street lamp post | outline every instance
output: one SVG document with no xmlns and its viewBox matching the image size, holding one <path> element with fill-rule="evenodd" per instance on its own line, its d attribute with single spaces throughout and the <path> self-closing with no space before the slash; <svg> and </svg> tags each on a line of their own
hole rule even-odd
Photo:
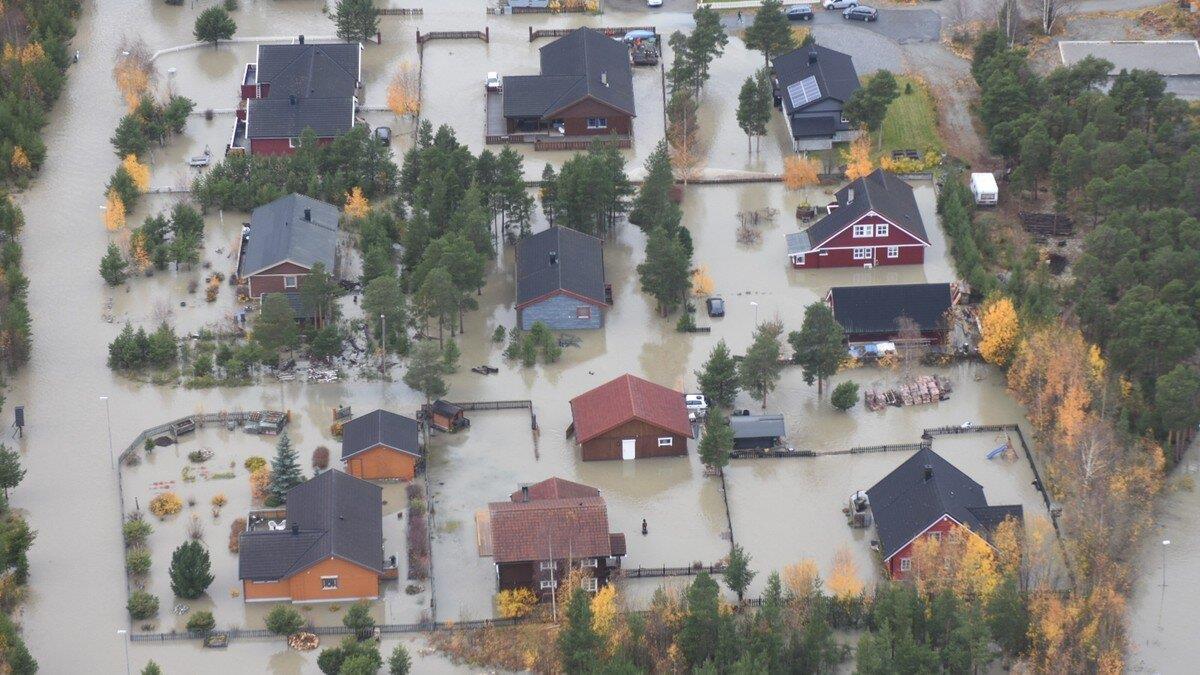
<svg viewBox="0 0 1200 675">
<path fill-rule="evenodd" d="M 758 310 L 759 304 L 755 301 L 751 301 L 750 304 L 754 309 L 754 313 L 755 317 L 754 322 L 756 327 L 758 324 Z"/>
<path fill-rule="evenodd" d="M 1170 540 L 1165 539 L 1161 541 L 1162 557 L 1162 578 L 1160 598 L 1160 608 L 1158 620 L 1158 629 L 1162 628 L 1163 609 L 1165 600 L 1166 578 L 1166 555 L 1167 547 L 1171 544 Z"/>
<path fill-rule="evenodd" d="M 108 446 L 110 457 L 110 468 L 116 469 L 113 446 L 111 424 L 111 416 L 108 396 L 101 396 L 100 400 L 104 402 L 106 411 L 106 419 L 108 442 Z"/>
<path fill-rule="evenodd" d="M 129 654 L 129 646 L 128 629 L 118 629 L 117 634 L 123 637 L 126 669 L 127 675 L 131 675 L 131 668 Z"/>
</svg>

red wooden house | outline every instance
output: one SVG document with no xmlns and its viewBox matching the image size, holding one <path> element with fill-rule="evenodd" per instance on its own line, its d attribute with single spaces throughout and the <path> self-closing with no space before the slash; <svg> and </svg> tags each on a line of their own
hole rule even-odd
<svg viewBox="0 0 1200 675">
<path fill-rule="evenodd" d="M 591 390 L 571 400 L 572 428 L 581 447 L 582 460 L 634 459 L 652 457 L 687 455 L 687 441 L 693 434 L 682 393 L 631 375 L 626 374 Z"/>
<path fill-rule="evenodd" d="M 982 487 L 927 446 L 916 453 L 866 492 L 874 520 L 885 568 L 892 579 L 905 579 L 912 570 L 914 563 L 913 547 L 923 537 L 939 538 L 956 528 L 967 528 L 970 532 L 987 540 L 998 525 L 1008 518 L 1023 519 L 1023 508 L 1019 505 L 989 506 Z"/>
<path fill-rule="evenodd" d="M 238 260 L 237 277 L 246 285 L 248 297 L 260 300 L 265 293 L 281 293 L 285 295 L 299 318 L 312 318 L 311 312 L 300 303 L 300 284 L 319 262 L 336 280 L 340 273 L 338 253 L 339 212 L 335 206 L 298 193 L 294 193 L 254 209 L 249 226 L 243 234 Z"/>
<path fill-rule="evenodd" d="M 910 185 L 884 170 L 878 169 L 869 175 L 851 182 L 836 193 L 836 201 L 828 206 L 829 213 L 805 231 L 786 235 L 789 260 L 794 267 L 804 269 L 838 267 L 871 267 L 885 265 L 923 264 L 925 248 L 931 245 Z"/>
</svg>

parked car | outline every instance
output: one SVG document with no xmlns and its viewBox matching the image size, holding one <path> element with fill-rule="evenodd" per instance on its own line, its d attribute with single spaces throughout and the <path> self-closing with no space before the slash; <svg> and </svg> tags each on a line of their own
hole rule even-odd
<svg viewBox="0 0 1200 675">
<path fill-rule="evenodd" d="M 863 5 L 859 6 L 853 6 L 844 10 L 842 14 L 843 18 L 849 20 L 855 20 L 867 22 L 877 21 L 878 17 L 878 10 L 868 6 Z"/>
<path fill-rule="evenodd" d="M 858 5 L 858 0 L 822 0 L 822 5 L 826 10 L 837 9 L 843 9 L 857 7 Z"/>
<path fill-rule="evenodd" d="M 702 394 L 687 394 L 685 397 L 685 406 L 689 414 L 689 419 L 694 421 L 700 419 L 707 417 L 708 405 L 706 397 Z"/>
<path fill-rule="evenodd" d="M 488 91 L 499 92 L 502 90 L 502 81 L 498 73 L 494 71 L 487 73 L 486 80 L 486 88 Z"/>
<path fill-rule="evenodd" d="M 373 132 L 375 139 L 381 144 L 387 146 L 391 144 L 392 140 L 392 130 L 386 126 L 379 126 L 374 129 Z"/>
<path fill-rule="evenodd" d="M 711 297 L 706 300 L 706 307 L 709 317 L 723 317 L 725 314 L 725 308 L 723 299 L 719 297 Z"/>
<path fill-rule="evenodd" d="M 661 7 L 663 4 L 663 0 L 647 0 L 647 7 Z"/>
<path fill-rule="evenodd" d="M 788 20 L 793 21 L 811 21 L 815 17 L 811 5 L 797 5 L 789 8 L 786 13 Z"/>
</svg>

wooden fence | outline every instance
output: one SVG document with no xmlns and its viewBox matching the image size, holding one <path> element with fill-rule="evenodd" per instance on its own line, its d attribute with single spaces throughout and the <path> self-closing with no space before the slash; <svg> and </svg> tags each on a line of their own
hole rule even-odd
<svg viewBox="0 0 1200 675">
<path fill-rule="evenodd" d="M 600 137 L 594 137 L 582 136 L 548 140 L 541 138 L 533 139 L 534 151 L 575 150 L 586 150 L 592 147 L 593 142 L 598 139 L 607 144 L 611 144 L 618 148 L 627 149 L 632 147 L 632 139 L 627 136 L 615 137 L 610 136 Z"/>
<path fill-rule="evenodd" d="M 593 27 L 594 30 L 610 37 L 622 37 L 629 32 L 639 30 L 649 31 L 657 34 L 655 26 L 630 26 L 628 27 Z M 574 28 L 546 29 L 535 29 L 530 25 L 528 29 L 530 43 L 541 37 L 561 37 L 567 35 L 577 29 Z"/>
<path fill-rule="evenodd" d="M 672 567 L 663 566 L 655 568 L 655 567 L 622 568 L 619 573 L 619 578 L 629 579 L 636 578 L 651 578 L 693 576 L 703 572 L 713 575 L 724 574 L 727 568 L 725 564 Z"/>
<path fill-rule="evenodd" d="M 435 31 L 423 33 L 420 30 L 416 31 L 416 41 L 418 45 L 422 45 L 426 42 L 432 40 L 467 39 L 478 39 L 486 42 L 490 42 L 490 27 L 485 27 L 484 31 Z"/>
<path fill-rule="evenodd" d="M 423 8 L 379 8 L 376 13 L 380 16 L 423 16 Z"/>
</svg>

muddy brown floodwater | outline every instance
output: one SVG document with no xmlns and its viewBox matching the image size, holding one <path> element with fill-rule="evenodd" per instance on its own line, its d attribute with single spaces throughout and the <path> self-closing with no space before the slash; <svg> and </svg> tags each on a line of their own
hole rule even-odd
<svg viewBox="0 0 1200 675">
<path fill-rule="evenodd" d="M 29 645 L 47 673 L 119 672 L 124 656 L 118 629 L 127 626 L 115 473 L 110 463 L 105 402 L 109 396 L 112 439 L 118 451 L 143 429 L 193 412 L 287 407 L 296 418 L 289 430 L 305 463 L 316 444 L 337 445 L 328 430 L 332 406 L 348 403 L 360 414 L 380 406 L 411 415 L 420 398 L 400 383 L 357 381 L 200 390 L 149 386 L 114 376 L 105 365 L 106 346 L 126 319 L 147 326 L 166 317 L 183 333 L 224 318 L 238 309 L 227 289 L 210 305 L 186 290 L 203 272 L 162 273 L 111 291 L 95 271 L 110 235 L 101 226 L 102 189 L 117 161 L 107 141 L 124 109 L 110 79 L 113 56 L 123 37 L 140 37 L 153 50 L 189 42 L 197 9 L 136 0 L 86 2 L 72 47 L 82 52 L 45 132 L 49 156 L 36 184 L 17 198 L 29 221 L 23 236 L 35 341 L 31 362 L 11 383 L 7 402 L 26 405 L 28 425 L 17 445 L 29 473 L 13 499 L 39 533 L 31 558 L 31 592 L 21 618 Z M 439 619 L 490 616 L 494 573 L 474 549 L 474 512 L 526 482 L 557 475 L 598 486 L 608 499 L 612 528 L 630 535 L 628 566 L 714 562 L 728 552 L 726 511 L 718 480 L 704 476 L 694 451 L 687 457 L 632 463 L 582 463 L 563 433 L 569 421 L 567 399 L 626 371 L 681 389 L 695 387 L 694 373 L 720 338 L 739 354 L 748 346 L 754 321 L 779 317 L 789 330 L 798 328 L 803 309 L 833 285 L 951 280 L 952 272 L 940 228 L 928 227 L 934 242 L 924 267 L 799 273 L 786 266 L 784 235 L 798 226 L 789 215 L 801 198 L 774 184 L 688 188 L 683 205 L 699 264 L 705 265 L 727 303 L 728 317 L 712 321 L 712 334 L 681 335 L 641 295 L 634 270 L 643 257 L 644 235 L 635 227 L 620 225 L 609 238 L 605 256 L 616 299 L 605 330 L 586 335 L 554 365 L 523 369 L 506 363 L 489 337 L 496 325 L 514 325 L 511 251 L 502 251 L 461 339 L 462 371 L 449 380 L 452 400 L 532 398 L 542 432 L 535 442 L 527 416 L 512 412 L 474 412 L 470 431 L 432 439 L 428 464 L 435 512 L 434 590 L 408 597 L 392 583 L 374 613 L 386 623 L 410 622 L 436 600 Z M 449 123 L 475 151 L 482 149 L 483 74 L 534 72 L 538 43 L 527 42 L 527 26 L 656 24 L 663 33 L 691 24 L 687 12 L 610 12 L 598 17 L 488 17 L 482 1 L 426 2 L 422 19 L 383 18 L 384 45 L 367 45 L 365 56 L 366 106 L 382 106 L 391 70 L 416 58 L 413 30 L 491 28 L 492 42 L 433 42 L 425 52 L 424 112 L 434 124 Z M 850 545 L 865 576 L 873 574 L 865 542 L 840 523 L 840 508 L 851 491 L 866 487 L 904 458 L 890 454 L 735 463 L 728 484 L 734 534 L 764 571 L 810 556 L 827 572 L 834 547 Z M 171 480 L 197 507 L 158 527 L 150 542 L 155 565 L 146 585 L 163 598 L 156 631 L 179 626 L 164 569 L 192 511 L 203 517 L 218 579 L 194 608 L 211 607 L 220 626 L 261 627 L 261 613 L 236 599 L 236 559 L 225 550 L 228 522 L 249 504 L 243 457 L 269 454 L 272 446 L 261 438 L 209 429 L 127 471 L 125 508 L 143 505 L 155 481 Z M 961 364 L 941 371 L 957 384 L 952 400 L 928 407 L 837 413 L 789 368 L 767 407 L 786 414 L 790 444 L 819 452 L 917 439 L 923 427 L 963 423 L 1011 423 L 1023 418 L 993 369 Z M 760 61 L 735 38 L 714 70 L 703 104 L 708 167 L 724 170 L 778 171 L 781 138 L 768 137 L 752 156 L 733 120 L 734 91 Z M 190 643 L 132 645 L 134 668 L 153 657 L 169 672 L 316 673 L 315 655 L 291 652 L 279 641 L 242 640 L 218 654 Z M 160 82 L 196 100 L 200 111 L 233 107 L 236 79 L 255 48 L 242 44 L 170 53 L 157 60 Z M 333 28 L 315 0 L 241 0 L 238 35 L 329 35 Z M 1025 466 L 980 459 L 998 440 L 985 434 L 937 444 L 978 477 L 995 500 L 1015 500 L 1038 509 Z M 184 135 L 150 157 L 155 186 L 184 185 L 191 179 L 183 158 L 225 145 L 231 116 L 217 113 L 212 121 L 193 116 Z M 634 173 L 662 133 L 660 78 L 652 68 L 638 73 L 638 144 L 625 154 Z M 217 269 L 229 271 L 229 252 L 246 213 L 210 213 L 203 257 Z M 182 482 L 187 450 L 213 448 L 212 472 L 233 461 L 234 479 Z M 736 244 L 737 212 L 769 208 L 779 212 L 756 245 Z M 398 488 L 390 488 L 383 515 L 388 545 L 403 561 Z M 465 672 L 413 644 L 419 672 Z M 171 204 L 174 197 L 155 196 L 129 216 L 132 224 Z M 837 376 L 865 383 L 894 379 L 897 374 L 864 368 Z M 916 185 L 925 221 L 935 223 L 933 186 Z M 525 167 L 532 177 L 565 153 L 529 154 Z M 218 490 L 230 498 L 219 519 L 212 520 L 207 503 Z M 482 378 L 467 369 L 483 362 L 502 368 L 498 375 Z M 367 112 L 368 121 L 409 128 L 386 113 Z M 626 583 L 635 602 L 658 585 Z M 318 606 L 316 623 L 337 623 L 338 615 Z M 820 204 L 828 195 L 816 189 L 804 197 Z M 642 517 L 649 521 L 649 535 L 636 535 Z M 393 151 L 406 148 L 402 133 Z"/>
</svg>

